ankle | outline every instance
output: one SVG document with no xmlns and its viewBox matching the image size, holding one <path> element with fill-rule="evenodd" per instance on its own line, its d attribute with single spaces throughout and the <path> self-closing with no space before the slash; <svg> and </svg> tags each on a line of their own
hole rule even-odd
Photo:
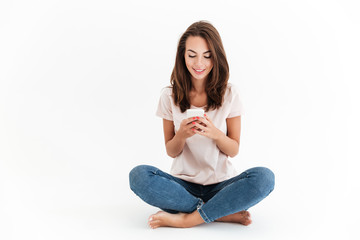
<svg viewBox="0 0 360 240">
<path fill-rule="evenodd" d="M 203 220 L 202 218 L 197 210 L 196 209 L 193 213 L 185 214 L 184 214 L 183 218 L 183 222 L 184 228 L 188 228 L 196 226 L 205 222 Z"/>
<path fill-rule="evenodd" d="M 192 227 L 191 224 L 191 214 L 183 214 L 181 217 L 181 221 L 180 223 L 182 228 L 187 228 Z"/>
</svg>

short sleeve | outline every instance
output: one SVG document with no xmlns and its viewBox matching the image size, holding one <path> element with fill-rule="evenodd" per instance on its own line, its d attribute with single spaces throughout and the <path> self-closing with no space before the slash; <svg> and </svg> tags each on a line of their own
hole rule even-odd
<svg viewBox="0 0 360 240">
<path fill-rule="evenodd" d="M 233 85 L 230 85 L 229 88 L 229 93 L 228 97 L 230 102 L 230 111 L 228 116 L 226 117 L 229 118 L 236 117 L 244 114 L 244 110 L 243 106 L 238 89 Z"/>
<path fill-rule="evenodd" d="M 162 90 L 158 104 L 157 110 L 156 112 L 156 116 L 172 121 L 173 121 L 173 116 L 171 104 L 172 98 L 171 93 L 172 95 L 172 89 L 167 87 Z"/>
</svg>

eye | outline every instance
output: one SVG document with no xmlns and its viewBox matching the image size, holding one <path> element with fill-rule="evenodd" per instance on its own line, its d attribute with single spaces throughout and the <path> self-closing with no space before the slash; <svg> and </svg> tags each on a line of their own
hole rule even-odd
<svg viewBox="0 0 360 240">
<path fill-rule="evenodd" d="M 196 56 L 193 56 L 189 55 L 190 58 L 194 58 Z"/>
<path fill-rule="evenodd" d="M 210 56 L 204 56 L 204 58 L 210 59 L 212 57 Z"/>
</svg>

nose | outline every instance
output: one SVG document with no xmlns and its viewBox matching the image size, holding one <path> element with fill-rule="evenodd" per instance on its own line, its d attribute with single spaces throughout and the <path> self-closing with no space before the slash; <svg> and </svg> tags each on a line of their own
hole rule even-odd
<svg viewBox="0 0 360 240">
<path fill-rule="evenodd" d="M 201 57 L 197 57 L 199 58 L 196 58 L 195 65 L 196 67 L 201 68 L 204 66 L 204 63 L 202 58 Z"/>
</svg>

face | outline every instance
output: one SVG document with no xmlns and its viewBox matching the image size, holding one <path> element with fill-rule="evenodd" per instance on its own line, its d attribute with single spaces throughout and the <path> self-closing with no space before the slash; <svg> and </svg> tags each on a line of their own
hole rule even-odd
<svg viewBox="0 0 360 240">
<path fill-rule="evenodd" d="M 213 67 L 213 62 L 211 57 L 211 53 L 208 47 L 208 45 L 205 39 L 201 37 L 197 36 L 189 36 L 186 41 L 185 54 L 185 62 L 188 70 L 191 74 L 193 81 L 200 80 L 205 80 L 208 75 Z"/>
</svg>

